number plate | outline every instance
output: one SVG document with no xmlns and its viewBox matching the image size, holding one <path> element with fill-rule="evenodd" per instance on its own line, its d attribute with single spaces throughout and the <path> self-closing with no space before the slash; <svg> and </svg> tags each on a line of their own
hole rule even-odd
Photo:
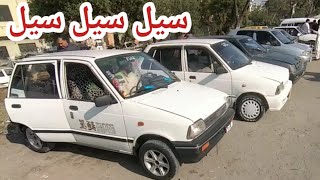
<svg viewBox="0 0 320 180">
<path fill-rule="evenodd" d="M 226 127 L 225 128 L 225 132 L 228 133 L 231 129 L 233 125 L 233 121 L 231 121 L 231 123 Z"/>
</svg>

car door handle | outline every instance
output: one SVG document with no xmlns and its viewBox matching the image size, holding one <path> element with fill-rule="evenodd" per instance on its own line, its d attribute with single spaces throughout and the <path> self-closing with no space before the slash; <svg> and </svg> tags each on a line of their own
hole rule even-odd
<svg viewBox="0 0 320 180">
<path fill-rule="evenodd" d="M 12 108 L 21 108 L 21 105 L 19 104 L 12 104 Z"/>
<path fill-rule="evenodd" d="M 71 110 L 78 111 L 78 107 L 76 106 L 70 105 L 69 108 Z"/>
<path fill-rule="evenodd" d="M 196 76 L 189 76 L 190 79 L 196 79 Z"/>
</svg>

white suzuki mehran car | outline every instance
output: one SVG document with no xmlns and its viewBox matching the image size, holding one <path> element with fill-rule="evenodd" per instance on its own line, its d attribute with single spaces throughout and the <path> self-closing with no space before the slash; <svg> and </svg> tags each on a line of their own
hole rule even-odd
<svg viewBox="0 0 320 180">
<path fill-rule="evenodd" d="M 180 80 L 161 65 L 143 52 L 116 50 L 105 50 L 103 51 L 80 51 L 56 53 L 27 58 L 16 64 L 5 101 L 6 109 L 12 122 L 20 127 L 25 136 L 27 146 L 38 152 L 46 152 L 53 148 L 53 142 L 68 142 L 138 156 L 142 166 L 151 177 L 157 179 L 166 179 L 174 176 L 182 162 L 198 162 L 231 128 L 235 110 L 229 108 L 231 101 L 230 97 L 221 91 Z"/>
<path fill-rule="evenodd" d="M 177 40 L 165 41 L 149 45 L 144 51 L 152 56 L 182 80 L 196 83 L 220 90 L 228 94 L 233 97 L 234 106 L 240 118 L 247 121 L 256 121 L 260 119 L 268 108 L 270 111 L 281 110 L 287 101 L 292 87 L 292 81 L 289 80 L 289 73 L 288 69 L 279 66 L 251 60 L 240 50 L 230 43 L 224 40 L 208 39 L 188 39 L 184 40 Z"/>
</svg>

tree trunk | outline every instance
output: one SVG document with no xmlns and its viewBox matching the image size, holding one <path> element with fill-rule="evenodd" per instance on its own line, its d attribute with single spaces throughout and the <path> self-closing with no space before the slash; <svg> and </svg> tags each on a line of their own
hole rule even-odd
<svg viewBox="0 0 320 180">
<path fill-rule="evenodd" d="M 239 26 L 239 19 L 238 4 L 238 0 L 234 0 L 234 14 L 235 12 L 234 16 L 235 14 L 235 20 L 234 27 L 236 30 Z"/>
<path fill-rule="evenodd" d="M 236 29 L 240 28 L 243 20 L 246 16 L 246 15 L 248 12 L 251 0 L 246 0 L 245 6 L 243 8 L 240 15 L 239 14 L 238 0 L 234 0 L 235 16 L 236 17 L 235 26 Z"/>
</svg>

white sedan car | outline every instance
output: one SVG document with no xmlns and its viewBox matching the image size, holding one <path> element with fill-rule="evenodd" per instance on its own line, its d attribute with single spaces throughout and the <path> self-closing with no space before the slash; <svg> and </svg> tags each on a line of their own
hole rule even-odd
<svg viewBox="0 0 320 180">
<path fill-rule="evenodd" d="M 258 121 L 268 109 L 272 111 L 281 110 L 287 101 L 292 87 L 292 81 L 289 80 L 289 73 L 288 69 L 279 66 L 251 60 L 236 47 L 230 43 L 224 40 L 210 39 L 189 39 L 183 40 L 164 41 L 150 45 L 144 51 L 152 56 L 181 79 L 187 81 L 207 86 L 224 92 L 233 97 L 234 106 L 240 118 L 247 121 Z"/>
<path fill-rule="evenodd" d="M 6 68 L 1 68 L 0 71 L 0 86 L 3 87 L 8 87 L 8 85 L 12 72 L 12 68 L 8 68 L 10 67 Z"/>
<path fill-rule="evenodd" d="M 5 100 L 6 109 L 11 121 L 19 126 L 25 136 L 27 146 L 31 149 L 38 152 L 47 152 L 53 148 L 55 142 L 67 142 L 138 156 L 142 166 L 152 179 L 169 179 L 173 177 L 183 162 L 196 162 L 203 158 L 231 128 L 235 110 L 229 107 L 231 100 L 227 94 L 210 88 L 187 82 L 181 81 L 160 64 L 144 53 L 134 51 L 112 50 L 101 50 L 99 51 L 71 51 L 44 55 L 25 59 L 15 65 L 13 76 L 10 83 L 8 96 Z"/>
</svg>

